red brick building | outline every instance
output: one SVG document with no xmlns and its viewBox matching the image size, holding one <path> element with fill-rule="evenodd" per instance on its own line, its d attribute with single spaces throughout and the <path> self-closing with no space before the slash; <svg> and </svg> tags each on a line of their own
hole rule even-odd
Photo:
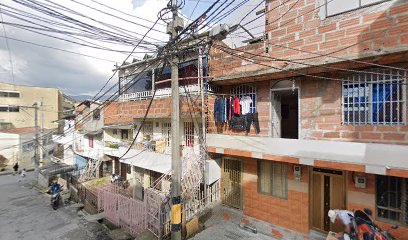
<svg viewBox="0 0 408 240">
<path fill-rule="evenodd" d="M 252 100 L 250 111 L 258 113 L 259 134 L 252 125 L 249 132 L 230 128 L 228 124 L 216 125 L 213 116 L 215 96 L 209 98 L 207 146 L 213 157 L 222 159 L 222 185 L 221 192 L 224 204 L 240 209 L 247 215 L 303 233 L 339 230 L 339 226 L 331 224 L 326 214 L 329 209 L 346 209 L 353 210 L 368 208 L 373 211 L 375 219 L 383 226 L 388 227 L 392 224 L 400 224 L 400 229 L 392 232 L 401 239 L 408 238 L 408 159 L 407 92 L 408 40 L 408 1 L 402 1 L 333 1 L 305 0 L 273 1 L 267 0 L 265 11 L 265 39 L 233 50 L 223 43 L 214 43 L 210 52 L 209 71 L 214 83 L 221 87 L 222 97 L 249 96 Z"/>
</svg>

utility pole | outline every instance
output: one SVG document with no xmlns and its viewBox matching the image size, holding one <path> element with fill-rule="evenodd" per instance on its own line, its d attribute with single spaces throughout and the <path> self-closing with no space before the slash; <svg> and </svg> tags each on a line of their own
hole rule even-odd
<svg viewBox="0 0 408 240">
<path fill-rule="evenodd" d="M 44 114 L 43 99 L 44 99 L 42 96 L 42 101 L 40 103 L 40 109 L 36 108 L 39 110 L 41 110 L 41 120 L 40 135 L 37 142 L 40 146 L 40 141 L 42 141 L 44 134 Z M 40 158 L 41 160 L 43 155 L 44 155 L 43 151 L 44 152 L 43 148 L 39 148 L 39 152 Z M 42 164 L 42 162 L 40 159 L 39 164 Z"/>
<path fill-rule="evenodd" d="M 38 106 L 37 102 L 33 104 L 34 112 L 35 112 L 34 115 L 35 135 L 35 153 L 34 157 L 35 161 L 35 166 L 36 170 L 38 169 L 40 160 L 40 150 L 39 152 L 40 145 L 39 140 L 40 142 L 39 135 L 38 118 Z"/>
<path fill-rule="evenodd" d="M 171 147 L 172 166 L 171 199 L 172 206 L 171 211 L 171 240 L 181 240 L 181 214 L 182 210 L 181 197 L 181 175 L 182 171 L 181 154 L 181 146 L 179 126 L 180 122 L 179 93 L 178 74 L 178 68 L 179 60 L 176 51 L 173 51 L 173 55 L 171 61 L 171 80 L 172 96 L 171 119 L 171 132 L 172 136 Z M 167 25 L 167 32 L 170 36 L 170 41 L 175 41 L 179 32 L 183 27 L 183 20 L 178 15 L 177 0 L 171 0 L 170 7 L 172 11 L 173 17 L 172 21 Z"/>
</svg>

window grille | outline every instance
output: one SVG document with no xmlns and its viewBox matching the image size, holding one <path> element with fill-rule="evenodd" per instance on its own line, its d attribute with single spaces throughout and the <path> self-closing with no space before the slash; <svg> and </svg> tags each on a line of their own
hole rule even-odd
<svg viewBox="0 0 408 240">
<path fill-rule="evenodd" d="M 280 198 L 287 199 L 288 195 L 288 165 L 285 163 L 269 161 L 262 160 L 258 160 L 258 192 Z"/>
<path fill-rule="evenodd" d="M 165 122 L 166 123 L 162 123 L 162 134 L 165 140 L 165 143 L 167 147 L 170 147 L 171 145 L 171 123 Z"/>
<path fill-rule="evenodd" d="M 349 80 L 343 82 L 342 93 L 343 124 L 359 125 L 372 124 L 378 125 L 381 124 L 404 124 L 406 120 L 406 87 L 405 85 L 407 76 L 405 71 L 378 69 L 367 70 L 373 73 L 365 73 L 352 75 L 347 78 Z"/>
<path fill-rule="evenodd" d="M 192 122 L 184 122 L 184 130 L 185 146 L 188 147 L 193 147 L 194 145 L 194 123 Z"/>
<path fill-rule="evenodd" d="M 143 127 L 143 134 L 144 140 L 148 140 L 149 141 L 153 139 L 153 123 L 151 122 L 144 122 Z"/>
<path fill-rule="evenodd" d="M 388 221 L 393 223 L 397 223 L 407 225 L 408 223 L 408 188 L 407 190 L 408 181 L 407 179 L 395 177 L 385 176 L 376 176 L 376 199 L 377 217 Z"/>
<path fill-rule="evenodd" d="M 257 101 L 256 92 L 256 88 L 249 85 L 240 85 L 236 87 L 231 89 L 231 95 L 239 97 L 240 99 L 245 96 L 247 96 L 251 97 L 252 101 L 251 105 L 250 106 L 250 113 L 255 113 L 256 111 L 256 99 Z"/>
</svg>

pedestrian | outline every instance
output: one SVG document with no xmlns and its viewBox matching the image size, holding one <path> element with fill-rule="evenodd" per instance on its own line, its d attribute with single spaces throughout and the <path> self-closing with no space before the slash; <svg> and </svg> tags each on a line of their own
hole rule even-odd
<svg viewBox="0 0 408 240">
<path fill-rule="evenodd" d="M 343 210 L 329 210 L 328 212 L 328 216 L 333 224 L 336 220 L 340 221 L 344 228 L 344 232 L 340 233 L 338 233 L 334 236 L 338 239 L 346 239 L 344 240 L 350 239 L 354 239 L 355 231 L 353 223 L 354 215 L 351 211 Z"/>
<path fill-rule="evenodd" d="M 21 179 L 20 177 L 19 182 L 23 180 L 24 180 L 24 179 L 26 175 L 26 170 L 24 167 L 23 170 L 22 170 L 20 175 Z"/>
<path fill-rule="evenodd" d="M 13 174 L 14 176 L 17 172 L 18 174 L 18 169 L 19 167 L 18 162 L 16 162 L 13 167 L 14 171 Z"/>
</svg>

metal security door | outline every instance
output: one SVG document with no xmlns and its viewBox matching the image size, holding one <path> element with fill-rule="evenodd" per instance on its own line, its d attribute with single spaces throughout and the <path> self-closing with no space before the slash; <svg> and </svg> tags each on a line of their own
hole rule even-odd
<svg viewBox="0 0 408 240">
<path fill-rule="evenodd" d="M 228 158 L 223 158 L 222 173 L 222 183 L 223 195 L 222 200 L 223 204 L 236 208 L 241 209 L 242 205 L 242 163 L 240 160 Z"/>
<path fill-rule="evenodd" d="M 272 137 L 276 138 L 280 138 L 281 136 L 281 96 L 273 91 L 271 91 L 271 107 L 272 105 L 271 114 L 271 133 Z"/>
</svg>

